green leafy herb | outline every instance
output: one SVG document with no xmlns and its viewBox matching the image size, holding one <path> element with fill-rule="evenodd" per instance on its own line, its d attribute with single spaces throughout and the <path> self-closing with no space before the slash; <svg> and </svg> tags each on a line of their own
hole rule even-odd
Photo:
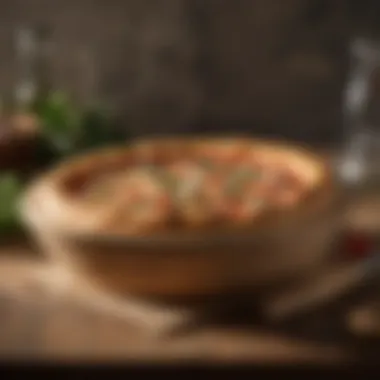
<svg viewBox="0 0 380 380">
<path fill-rule="evenodd" d="M 81 131 L 82 115 L 80 111 L 73 106 L 67 96 L 60 92 L 56 92 L 47 97 L 44 103 L 39 106 L 39 115 L 42 126 L 42 135 L 58 153 L 63 154 L 69 153 L 74 150 Z"/>
<path fill-rule="evenodd" d="M 18 214 L 17 209 L 17 205 L 22 188 L 22 183 L 17 176 L 11 173 L 5 173 L 0 175 L 0 234 L 16 231 L 20 227 Z"/>
<path fill-rule="evenodd" d="M 64 92 L 56 91 L 39 98 L 28 111 L 33 113 L 40 121 L 40 133 L 36 142 L 37 158 L 36 165 L 42 168 L 52 165 L 69 156 L 112 143 L 120 143 L 124 137 L 122 133 L 116 132 L 114 120 L 110 112 L 103 107 L 98 106 L 88 107 L 81 107 L 76 104 Z M 17 205 L 23 184 L 16 174 L 2 172 L 0 176 L 0 234 L 12 232 L 19 229 L 21 225 L 18 218 Z"/>
<path fill-rule="evenodd" d="M 110 144 L 119 143 L 126 137 L 115 128 L 115 123 L 110 111 L 101 106 L 79 107 L 74 104 L 67 95 L 61 92 L 53 92 L 41 101 L 36 109 L 37 115 L 41 122 L 41 141 L 39 149 L 41 157 L 53 162 L 65 157 Z"/>
<path fill-rule="evenodd" d="M 240 195 L 241 192 L 245 184 L 249 182 L 250 180 L 259 178 L 261 172 L 251 170 L 251 169 L 242 168 L 233 172 L 229 178 L 226 185 L 225 190 L 228 196 L 232 196 L 232 197 Z"/>
<path fill-rule="evenodd" d="M 213 160 L 205 158 L 204 159 L 200 159 L 199 162 L 202 168 L 206 169 L 207 170 L 212 170 L 217 168 L 217 167 L 216 163 Z"/>
<path fill-rule="evenodd" d="M 176 177 L 170 173 L 158 167 L 148 165 L 147 168 L 150 173 L 155 176 L 155 177 L 159 182 L 169 193 L 173 195 L 174 194 L 176 190 L 178 185 L 178 181 Z"/>
</svg>

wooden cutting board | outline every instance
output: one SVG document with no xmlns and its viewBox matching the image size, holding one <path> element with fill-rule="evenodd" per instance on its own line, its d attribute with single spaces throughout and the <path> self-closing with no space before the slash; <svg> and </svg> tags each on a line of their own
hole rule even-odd
<svg viewBox="0 0 380 380">
<path fill-rule="evenodd" d="M 244 327 L 231 324 L 201 324 L 181 335 L 162 337 L 142 334 L 136 326 L 122 316 L 80 301 L 77 296 L 82 291 L 80 285 L 71 287 L 69 292 L 63 282 L 49 280 L 55 279 L 54 272 L 38 253 L 29 246 L 17 242 L 0 246 L 0 358 L 45 358 L 57 360 L 75 360 L 90 359 L 160 361 L 201 360 L 210 362 L 245 361 L 264 363 L 302 363 L 306 362 L 323 363 L 355 362 L 356 356 L 343 344 L 323 344 L 278 333 L 254 323 L 254 319 Z M 380 231 L 380 213 L 373 211 L 380 207 L 380 201 L 362 202 L 351 215 L 372 215 L 371 218 L 362 217 L 362 224 L 352 220 L 352 225 L 367 225 L 370 219 L 373 231 Z M 245 309 L 242 314 L 249 314 Z"/>
<path fill-rule="evenodd" d="M 57 360 L 96 360 L 103 359 L 112 360 L 167 361 L 194 360 L 223 362 L 230 361 L 250 361 L 262 363 L 280 362 L 310 362 L 321 363 L 350 361 L 355 360 L 346 349 L 337 345 L 313 343 L 277 334 L 254 325 L 245 327 L 232 325 L 218 326 L 201 325 L 183 334 L 162 338 L 142 334 L 128 321 L 105 310 L 96 309 L 78 301 L 73 293 L 60 291 L 46 282 L 38 280 L 45 271 L 47 264 L 30 256 L 26 247 L 13 245 L 3 247 L 0 251 L 0 357 L 31 358 L 47 358 Z"/>
</svg>

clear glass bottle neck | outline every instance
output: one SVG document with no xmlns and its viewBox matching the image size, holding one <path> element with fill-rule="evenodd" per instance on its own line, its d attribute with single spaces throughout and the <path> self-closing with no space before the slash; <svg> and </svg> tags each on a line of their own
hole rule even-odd
<svg viewBox="0 0 380 380">
<path fill-rule="evenodd" d="M 350 48 L 350 68 L 344 100 L 344 110 L 345 124 L 352 129 L 357 130 L 370 127 L 371 122 L 368 117 L 369 106 L 371 102 L 371 87 L 372 77 L 375 71 L 380 68 L 380 44 L 371 40 L 358 38 L 352 41 Z"/>
<path fill-rule="evenodd" d="M 15 47 L 17 76 L 14 88 L 14 101 L 18 108 L 29 108 L 30 106 L 43 91 L 47 90 L 47 78 L 48 42 L 47 38 L 36 29 L 30 28 L 22 28 L 17 31 L 15 38 Z"/>
<path fill-rule="evenodd" d="M 369 39 L 357 38 L 351 42 L 350 51 L 350 67 L 347 84 L 344 94 L 343 105 L 343 112 L 345 127 L 345 143 L 340 169 L 340 174 L 345 182 L 354 183 L 359 183 L 368 174 L 371 164 L 374 158 L 373 151 L 377 149 L 377 145 L 379 137 L 380 120 L 376 105 L 377 97 L 374 91 L 374 76 L 380 69 L 380 43 Z"/>
</svg>

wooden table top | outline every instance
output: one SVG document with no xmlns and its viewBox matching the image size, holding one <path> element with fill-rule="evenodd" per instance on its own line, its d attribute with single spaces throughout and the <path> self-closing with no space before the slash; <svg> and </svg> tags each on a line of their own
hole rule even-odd
<svg viewBox="0 0 380 380">
<path fill-rule="evenodd" d="M 196 328 L 187 334 L 164 338 L 157 338 L 144 336 L 123 319 L 93 310 L 68 297 L 58 296 L 33 283 L 31 274 L 46 264 L 30 255 L 29 248 L 18 245 L 8 245 L 0 249 L 0 357 L 25 359 L 38 358 L 60 360 L 98 360 L 102 359 L 113 360 L 123 359 L 150 361 L 204 360 L 209 361 L 236 361 L 247 360 L 257 362 L 310 362 L 325 363 L 351 359 L 349 352 L 338 345 L 330 345 L 317 344 L 263 330 L 259 327 L 242 328 L 232 327 L 212 327 Z"/>
<path fill-rule="evenodd" d="M 60 360 L 117 360 L 173 362 L 183 360 L 197 360 L 211 362 L 247 361 L 261 363 L 302 363 L 306 362 L 325 363 L 351 362 L 356 359 L 351 350 L 342 343 L 320 343 L 286 334 L 281 334 L 254 324 L 248 327 L 220 326 L 205 326 L 193 329 L 186 334 L 162 338 L 144 336 L 124 319 L 88 307 L 69 296 L 51 293 L 49 286 L 42 286 L 35 281 L 35 274 L 47 265 L 41 257 L 29 247 L 23 244 L 16 243 L 0 246 L 0 357 L 26 359 L 36 358 Z"/>
</svg>

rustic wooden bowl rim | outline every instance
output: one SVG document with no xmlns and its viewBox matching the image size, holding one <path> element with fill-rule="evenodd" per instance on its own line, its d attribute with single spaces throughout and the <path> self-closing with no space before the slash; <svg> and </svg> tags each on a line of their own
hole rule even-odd
<svg viewBox="0 0 380 380">
<path fill-rule="evenodd" d="M 141 140 L 129 147 L 112 147 L 91 153 L 84 156 L 67 161 L 51 172 L 46 174 L 40 181 L 39 188 L 48 188 L 50 196 L 56 197 L 58 193 L 64 203 L 70 203 L 71 199 L 62 197 L 58 184 L 62 177 L 68 174 L 72 168 L 81 163 L 101 159 L 110 154 L 114 155 L 125 154 L 135 147 L 148 146 L 164 146 L 168 144 L 214 144 L 230 142 L 245 144 L 267 144 L 272 147 L 276 146 L 285 147 L 298 152 L 323 165 L 323 180 L 318 188 L 298 207 L 291 211 L 272 213 L 258 223 L 236 228 L 230 227 L 210 230 L 194 231 L 170 231 L 162 233 L 134 236 L 122 235 L 108 232 L 104 233 L 98 233 L 84 232 L 77 229 L 75 225 L 56 223 L 61 235 L 80 243 L 91 244 L 103 244 L 152 247 L 157 246 L 179 246 L 184 245 L 199 246 L 231 244 L 231 245 L 279 238 L 286 235 L 288 231 L 313 220 L 314 215 L 319 213 L 322 209 L 331 208 L 331 213 L 336 212 L 338 194 L 330 164 L 325 157 L 304 146 L 278 141 L 274 141 L 241 137 L 229 138 L 224 137 L 178 138 L 157 137 L 147 140 Z"/>
</svg>

